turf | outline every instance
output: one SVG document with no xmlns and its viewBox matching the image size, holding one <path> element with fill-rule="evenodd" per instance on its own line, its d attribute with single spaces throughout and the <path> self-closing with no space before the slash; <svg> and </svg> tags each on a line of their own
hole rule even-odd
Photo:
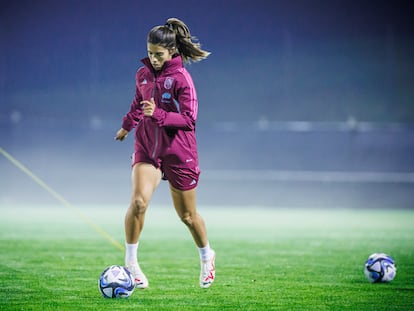
<svg viewBox="0 0 414 311">
<path fill-rule="evenodd" d="M 196 250 L 187 229 L 180 223 L 170 207 L 151 206 L 140 246 L 140 263 L 150 281 L 150 288 L 137 291 L 128 299 L 104 299 L 97 290 L 97 278 L 107 265 L 123 263 L 123 252 L 110 243 L 69 209 L 59 206 L 9 206 L 4 204 L 0 206 L 1 215 L 0 226 L 0 310 L 414 310 L 414 210 L 361 210 L 343 209 L 321 210 L 308 209 L 220 208 L 199 207 L 207 223 L 211 242 L 217 253 L 217 278 L 212 287 L 206 290 L 200 289 L 198 285 L 199 264 Z M 369 284 L 363 274 L 363 263 L 372 252 L 386 252 L 393 256 L 399 266 L 395 280 L 387 284 Z M 122 244 L 123 242 L 123 221 L 124 207 L 116 206 L 99 207 L 83 206 L 81 211 Z"/>
</svg>

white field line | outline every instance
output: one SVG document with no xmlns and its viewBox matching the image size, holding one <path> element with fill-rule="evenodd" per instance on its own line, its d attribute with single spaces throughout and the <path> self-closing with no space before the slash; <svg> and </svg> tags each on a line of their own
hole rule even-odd
<svg viewBox="0 0 414 311">
<path fill-rule="evenodd" d="M 104 229 L 98 225 L 79 208 L 73 205 L 68 201 L 61 195 L 53 189 L 46 183 L 38 177 L 28 168 L 6 151 L 0 147 L 0 154 L 4 156 L 8 160 L 18 169 L 27 175 L 31 180 L 42 188 L 58 201 L 65 207 L 73 212 L 80 219 L 86 224 L 95 230 L 99 234 L 118 249 L 124 252 L 124 246 L 116 240 L 108 233 Z"/>
</svg>

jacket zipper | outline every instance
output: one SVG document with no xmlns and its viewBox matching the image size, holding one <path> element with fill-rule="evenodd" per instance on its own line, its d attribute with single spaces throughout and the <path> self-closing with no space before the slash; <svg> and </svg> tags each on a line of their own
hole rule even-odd
<svg viewBox="0 0 414 311">
<path fill-rule="evenodd" d="M 155 143 L 154 148 L 152 154 L 152 159 L 155 159 L 156 152 L 158 148 L 159 140 L 159 129 L 157 125 L 155 128 Z M 152 99 L 153 97 L 155 102 L 155 99 L 156 91 L 157 81 L 157 77 L 155 74 L 154 85 L 152 92 Z"/>
</svg>

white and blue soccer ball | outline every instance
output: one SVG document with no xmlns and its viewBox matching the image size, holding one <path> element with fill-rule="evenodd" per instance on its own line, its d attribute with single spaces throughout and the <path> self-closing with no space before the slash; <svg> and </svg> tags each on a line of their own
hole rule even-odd
<svg viewBox="0 0 414 311">
<path fill-rule="evenodd" d="M 98 283 L 98 287 L 103 297 L 108 298 L 126 298 L 132 295 L 135 288 L 135 281 L 132 275 L 125 267 L 117 265 L 113 265 L 106 268 L 102 273 L 99 278 Z"/>
<path fill-rule="evenodd" d="M 369 256 L 365 263 L 364 269 L 364 273 L 369 282 L 373 283 L 386 282 L 390 282 L 395 278 L 397 269 L 394 259 L 390 256 L 384 253 L 374 253 Z"/>
</svg>

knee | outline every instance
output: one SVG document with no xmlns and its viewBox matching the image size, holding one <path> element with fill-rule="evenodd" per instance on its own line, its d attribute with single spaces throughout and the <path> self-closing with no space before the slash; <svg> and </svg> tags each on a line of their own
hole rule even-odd
<svg viewBox="0 0 414 311">
<path fill-rule="evenodd" d="M 148 206 L 148 202 L 144 198 L 140 196 L 136 196 L 131 200 L 131 204 L 130 207 L 133 213 L 134 214 L 136 215 L 145 213 Z"/>
<path fill-rule="evenodd" d="M 181 217 L 181 220 L 186 226 L 191 227 L 193 226 L 193 218 L 191 214 L 186 214 Z"/>
</svg>

